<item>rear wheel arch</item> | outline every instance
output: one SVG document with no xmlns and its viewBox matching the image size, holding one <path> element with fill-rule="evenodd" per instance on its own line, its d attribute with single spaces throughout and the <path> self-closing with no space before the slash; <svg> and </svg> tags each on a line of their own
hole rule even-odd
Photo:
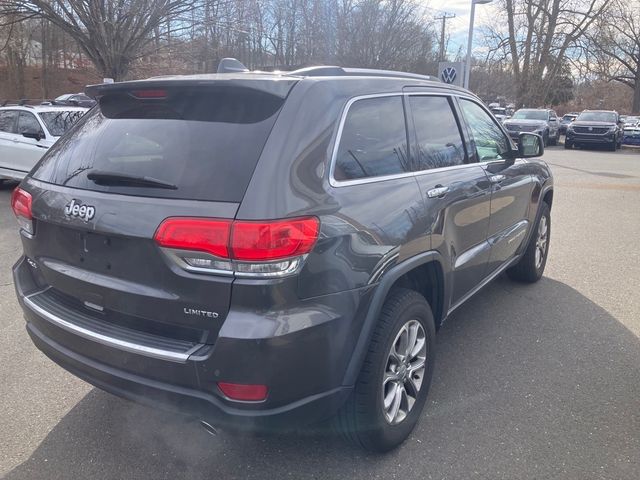
<svg viewBox="0 0 640 480">
<path fill-rule="evenodd" d="M 544 194 L 542 201 L 548 205 L 550 210 L 551 209 L 553 201 L 553 189 L 548 189 Z"/>
<path fill-rule="evenodd" d="M 446 315 L 445 300 L 447 296 L 447 285 L 445 272 L 442 259 L 439 253 L 435 251 L 429 251 L 414 256 L 395 266 L 382 276 L 381 280 L 376 288 L 368 308 L 362 328 L 352 356 L 345 373 L 343 385 L 354 385 L 361 368 L 375 327 L 386 299 L 395 288 L 408 288 L 416 291 L 424 296 L 432 310 L 436 327 L 440 326 Z M 423 280 L 423 276 L 427 276 L 427 280 Z M 435 280 L 435 284 L 429 281 Z"/>
<path fill-rule="evenodd" d="M 444 289 L 444 275 L 441 264 L 434 260 L 415 267 L 404 274 L 395 281 L 387 295 L 395 288 L 406 288 L 420 293 L 427 301 L 432 311 L 437 329 L 441 324 L 443 319 Z"/>
</svg>

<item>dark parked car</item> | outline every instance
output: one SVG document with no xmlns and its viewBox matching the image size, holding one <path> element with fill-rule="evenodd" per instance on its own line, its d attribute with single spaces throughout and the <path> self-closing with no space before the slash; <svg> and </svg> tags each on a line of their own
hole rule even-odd
<svg viewBox="0 0 640 480">
<path fill-rule="evenodd" d="M 544 141 L 544 145 L 556 145 L 560 135 L 560 122 L 555 111 L 547 109 L 520 109 L 514 113 L 512 117 L 504 122 L 504 124 L 512 139 L 517 142 L 519 133 L 524 132 L 533 132 L 541 136 Z"/>
<path fill-rule="evenodd" d="M 85 94 L 81 93 L 76 94 L 69 94 L 61 95 L 51 102 L 54 105 L 60 105 L 77 106 L 81 107 L 90 108 L 94 106 L 97 102 L 93 99 Z"/>
<path fill-rule="evenodd" d="M 610 150 L 614 151 L 621 146 L 623 135 L 622 123 L 617 112 L 613 111 L 597 110 L 584 110 L 578 117 L 567 129 L 565 141 L 565 148 L 570 149 L 574 147 L 599 146 L 607 146 Z"/>
<path fill-rule="evenodd" d="M 540 136 L 529 133 L 520 134 L 518 149 L 479 99 L 467 91 L 414 74 L 318 66 L 289 73 L 231 73 L 163 78 L 92 86 L 87 89 L 100 103 L 52 148 L 12 195 L 12 206 L 19 222 L 24 253 L 13 269 L 15 285 L 32 340 L 48 357 L 79 377 L 107 391 L 139 402 L 169 406 L 213 425 L 262 430 L 295 428 L 334 417 L 335 426 L 356 444 L 373 451 L 387 451 L 405 440 L 420 418 L 434 370 L 435 333 L 449 315 L 503 270 L 518 281 L 535 282 L 542 276 L 548 253 L 553 186 L 551 171 L 543 161 L 522 159 L 543 154 Z"/>
<path fill-rule="evenodd" d="M 560 119 L 560 123 L 559 130 L 560 134 L 565 135 L 568 125 L 569 125 L 578 117 L 579 113 L 575 112 L 570 113 L 566 114 Z"/>
</svg>

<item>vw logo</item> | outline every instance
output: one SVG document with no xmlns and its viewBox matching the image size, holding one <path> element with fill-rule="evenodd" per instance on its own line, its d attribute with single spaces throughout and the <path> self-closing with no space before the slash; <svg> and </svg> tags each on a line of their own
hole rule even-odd
<svg viewBox="0 0 640 480">
<path fill-rule="evenodd" d="M 444 82 L 449 84 L 454 82 L 457 76 L 456 68 L 452 67 L 447 67 L 441 72 L 441 77 Z"/>
<path fill-rule="evenodd" d="M 593 127 L 589 126 L 591 127 L 588 127 L 589 132 L 590 131 L 593 131 Z"/>
</svg>

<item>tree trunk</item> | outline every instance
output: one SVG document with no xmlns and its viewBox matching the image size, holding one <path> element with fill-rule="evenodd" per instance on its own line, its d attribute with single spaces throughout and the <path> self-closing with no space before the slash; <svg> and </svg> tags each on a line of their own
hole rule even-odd
<svg viewBox="0 0 640 480">
<path fill-rule="evenodd" d="M 632 107 L 632 113 L 638 115 L 636 114 L 640 114 L 640 69 L 636 75 L 634 91 Z"/>
</svg>

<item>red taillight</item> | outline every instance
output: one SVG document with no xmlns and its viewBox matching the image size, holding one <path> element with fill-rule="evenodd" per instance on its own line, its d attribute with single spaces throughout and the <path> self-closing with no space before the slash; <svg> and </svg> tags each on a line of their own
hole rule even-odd
<svg viewBox="0 0 640 480">
<path fill-rule="evenodd" d="M 161 223 L 155 235 L 155 240 L 159 245 L 164 247 L 205 252 L 221 258 L 229 258 L 229 249 L 228 249 L 231 226 L 231 220 L 224 220 L 197 218 L 170 218 Z"/>
<path fill-rule="evenodd" d="M 18 187 L 12 192 L 11 201 L 11 205 L 18 223 L 22 229 L 24 231 L 31 235 L 34 235 L 34 230 L 32 210 L 32 195 Z"/>
<path fill-rule="evenodd" d="M 32 211 L 32 198 L 31 194 L 18 187 L 13 190 L 11 198 L 11 205 L 13 210 L 16 217 L 22 217 L 28 220 L 33 220 Z"/>
<path fill-rule="evenodd" d="M 154 237 L 156 242 L 163 247 L 204 252 L 226 259 L 245 261 L 268 261 L 299 256 L 310 252 L 318 238 L 319 222 L 317 218 L 313 217 L 265 222 L 236 221 L 215 219 L 180 217 L 182 218 L 169 218 L 162 222 Z"/>
<path fill-rule="evenodd" d="M 263 385 L 255 385 L 237 384 L 222 382 L 218 382 L 218 386 L 224 395 L 230 399 L 240 401 L 262 401 L 267 398 L 268 390 L 267 386 Z"/>
<path fill-rule="evenodd" d="M 266 261 L 299 256 L 310 252 L 318 238 L 319 228 L 319 220 L 314 217 L 266 222 L 246 222 L 240 221 L 234 222 L 232 230 L 230 249 L 233 258 L 242 261 Z"/>
</svg>

